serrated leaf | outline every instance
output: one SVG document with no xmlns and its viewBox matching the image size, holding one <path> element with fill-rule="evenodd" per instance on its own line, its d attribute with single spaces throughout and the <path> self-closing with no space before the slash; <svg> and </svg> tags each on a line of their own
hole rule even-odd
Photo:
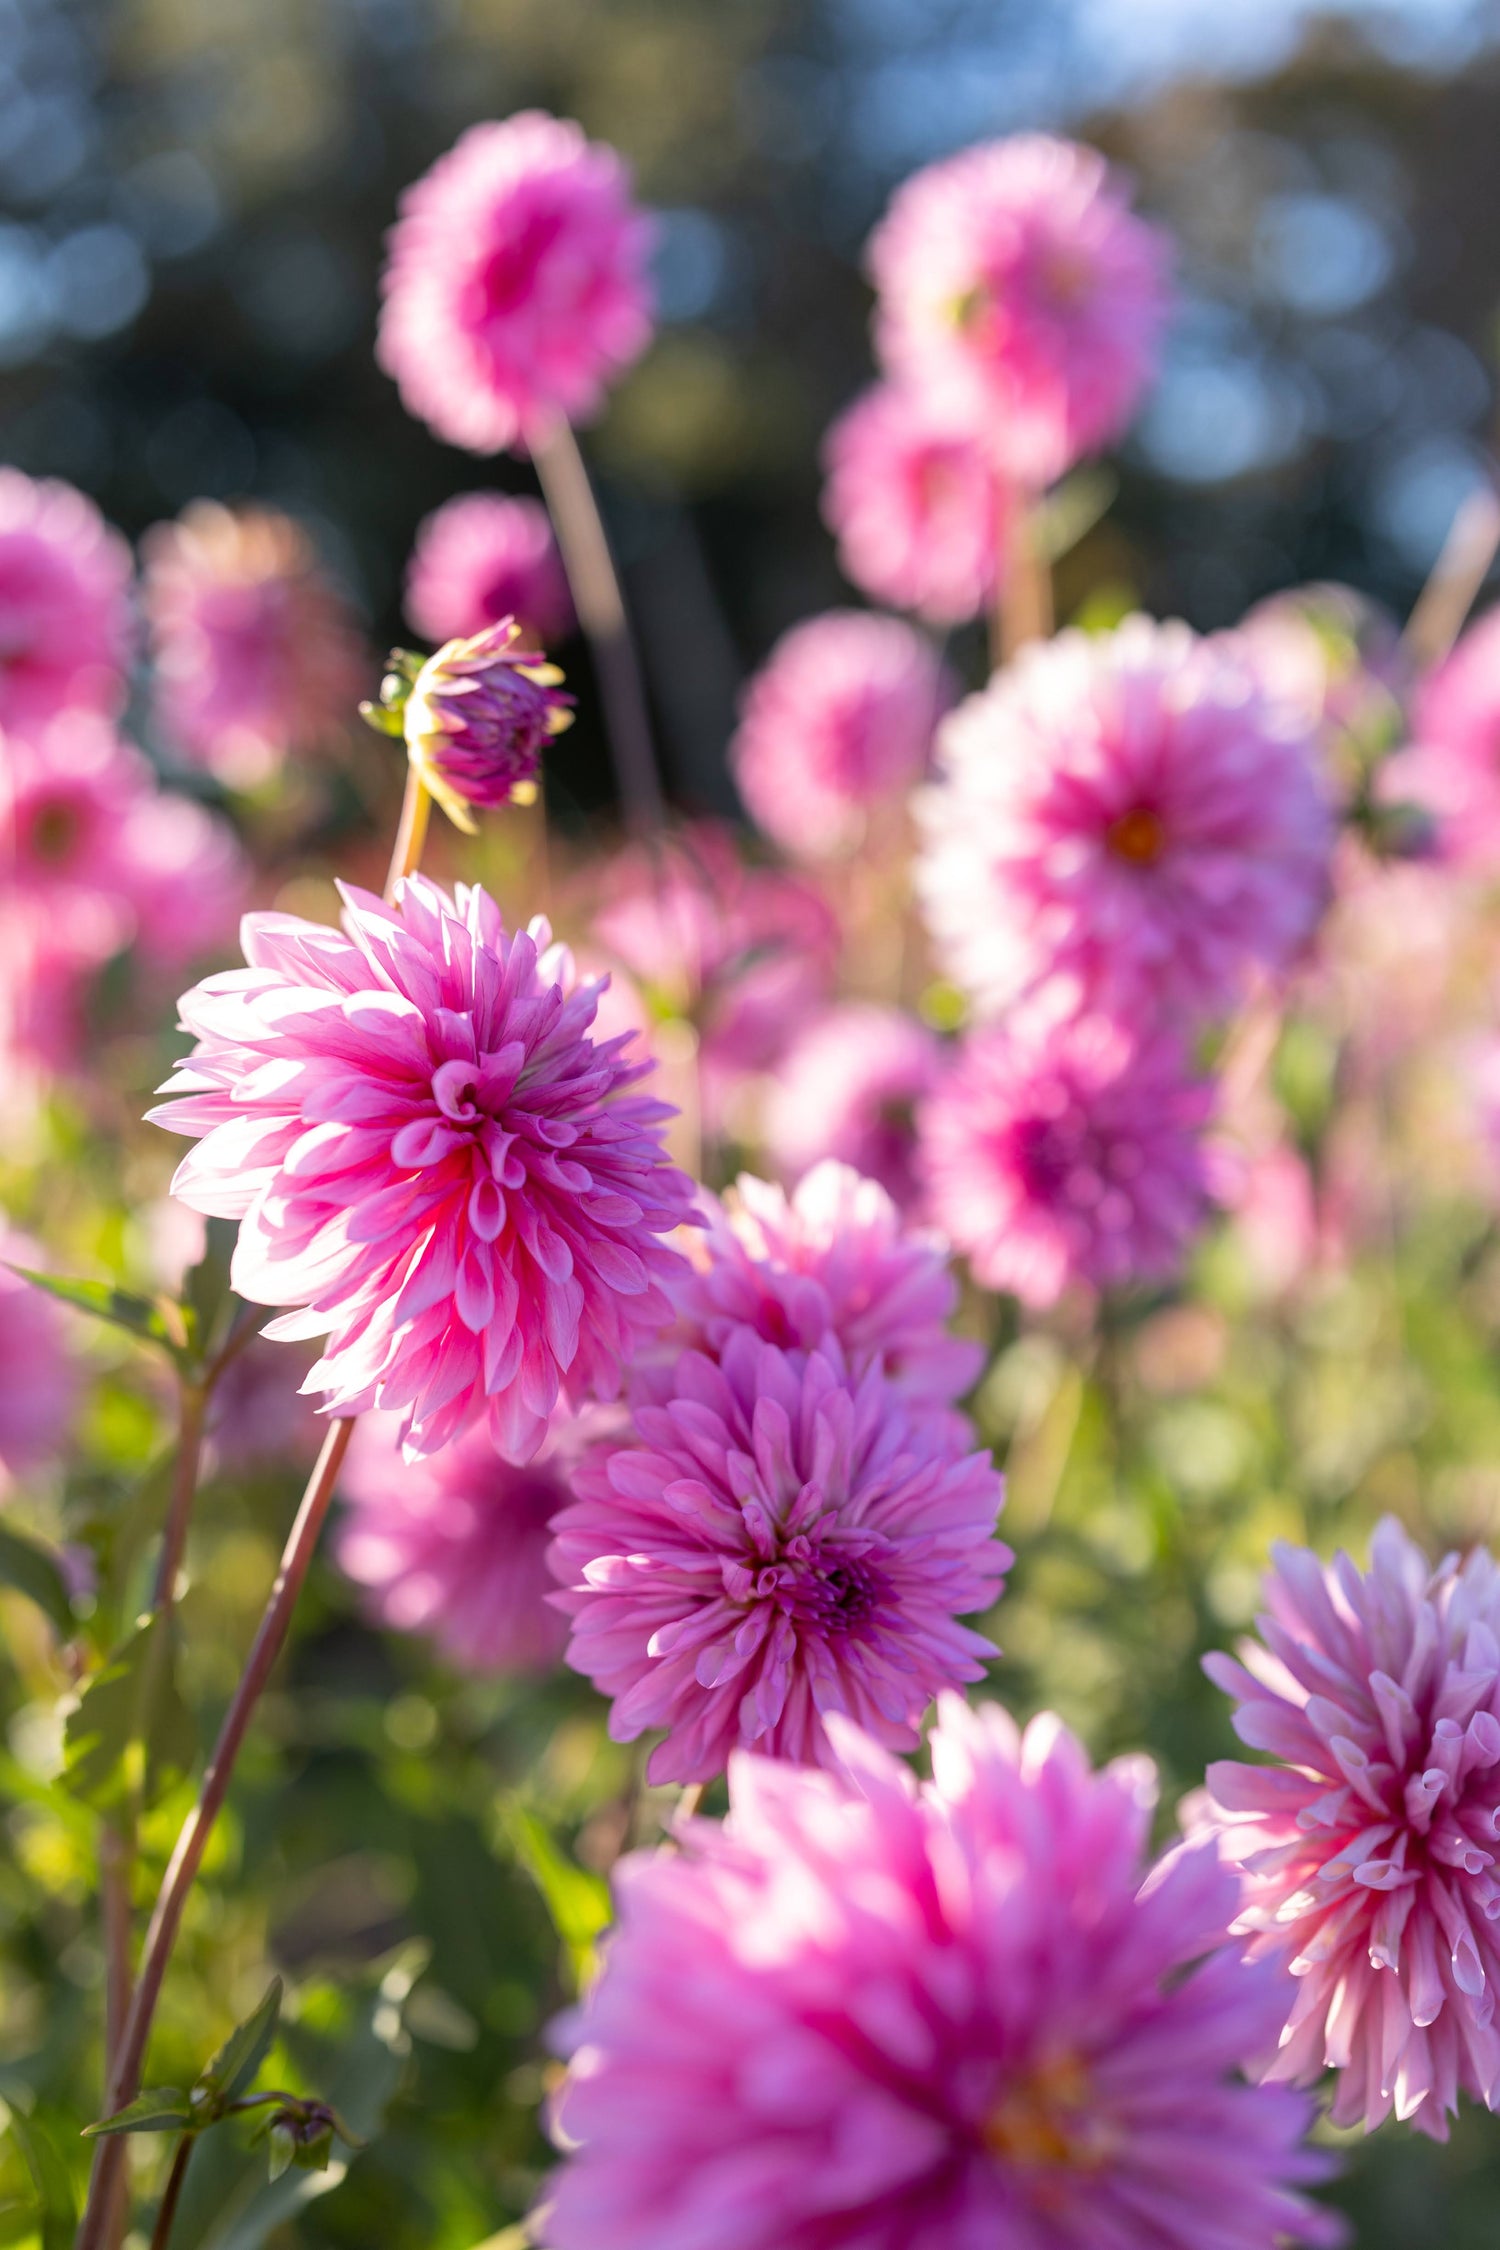
<svg viewBox="0 0 1500 2250">
<path fill-rule="evenodd" d="M 502 1821 L 517 1859 L 538 1887 L 557 1933 L 566 1948 L 575 1975 L 582 1983 L 592 1963 L 595 1942 L 612 1920 L 609 1887 L 603 1878 L 571 1861 L 540 1817 L 513 1799 L 502 1805 Z"/>
<path fill-rule="evenodd" d="M 232 2100 L 250 2085 L 270 2049 L 278 2025 L 284 1989 L 281 1977 L 275 1977 L 254 2012 L 234 2029 L 200 2075 L 194 2091 L 201 2089 L 222 2103 Z"/>
<path fill-rule="evenodd" d="M 196 1753 L 196 1732 L 176 1685 L 175 1636 L 172 1622 L 156 1613 L 144 1620 L 89 1682 L 65 1721 L 62 1786 L 99 1809 L 109 1809 L 130 1798 L 143 1808 L 154 1804 L 174 1781 L 190 1769 Z"/>
<path fill-rule="evenodd" d="M 71 2172 L 51 2135 L 32 2118 L 25 2118 L 12 2109 L 9 2114 L 9 2129 L 22 2154 L 34 2183 L 40 2207 L 40 2234 L 42 2250 L 70 2250 L 77 2215 Z"/>
<path fill-rule="evenodd" d="M 75 1628 L 71 1599 L 60 1563 L 48 1548 L 5 1525 L 0 1525 L 0 1583 L 19 1591 L 40 1607 L 63 1638 L 69 1637 Z"/>
<path fill-rule="evenodd" d="M 84 2128 L 84 2137 L 101 2137 L 123 2133 L 179 2131 L 192 2128 L 195 2121 L 188 2097 L 181 2089 L 166 2087 L 145 2090 L 123 2109 Z"/>
<path fill-rule="evenodd" d="M 172 1329 L 163 1303 L 114 1288 L 111 1284 L 61 1277 L 14 1265 L 9 1269 L 62 1303 L 129 1332 L 141 1340 L 159 1346 L 177 1360 L 184 1355 L 183 1341 Z"/>
</svg>

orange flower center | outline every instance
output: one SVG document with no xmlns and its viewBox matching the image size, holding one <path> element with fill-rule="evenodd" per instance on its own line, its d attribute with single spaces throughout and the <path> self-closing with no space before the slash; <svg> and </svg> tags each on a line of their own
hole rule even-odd
<svg viewBox="0 0 1500 2250">
<path fill-rule="evenodd" d="M 1093 2106 L 1092 2091 L 1086 2071 L 1076 2057 L 1063 2055 L 1009 2082 L 985 2120 L 980 2134 L 988 2151 L 1002 2163 L 1031 2171 L 1095 2169 L 1109 2158 L 1113 2137 L 1108 2123 Z"/>
<path fill-rule="evenodd" d="M 1137 866 L 1150 866 L 1158 860 L 1165 846 L 1165 831 L 1159 815 L 1143 806 L 1131 808 L 1111 822 L 1106 831 L 1106 843 L 1116 855 Z"/>
</svg>

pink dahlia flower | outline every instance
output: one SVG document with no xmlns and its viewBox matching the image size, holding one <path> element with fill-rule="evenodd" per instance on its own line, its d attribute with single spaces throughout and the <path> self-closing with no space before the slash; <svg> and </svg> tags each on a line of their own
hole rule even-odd
<svg viewBox="0 0 1500 2250">
<path fill-rule="evenodd" d="M 61 482 L 34 481 L 13 468 L 0 468 L 0 729 L 31 733 L 65 710 L 83 710 L 112 715 L 123 705 L 132 647 L 131 594 L 132 566 L 128 547 L 83 494 Z"/>
<path fill-rule="evenodd" d="M 546 509 L 537 500 L 480 491 L 461 495 L 444 504 L 420 525 L 406 577 L 405 612 L 415 631 L 433 643 L 471 636 L 507 617 L 515 618 L 530 646 L 541 646 L 564 638 L 576 623 L 571 596 Z"/>
<path fill-rule="evenodd" d="M 1165 234 L 1134 216 L 1106 163 L 1094 150 L 1043 135 L 1024 135 L 972 148 L 916 174 L 898 192 L 869 245 L 869 266 L 878 294 L 875 338 L 889 369 L 967 413 L 1017 482 L 1039 488 L 1124 431 L 1155 371 L 1160 336 L 1170 307 L 1170 244 Z"/>
<path fill-rule="evenodd" d="M 403 707 L 403 724 L 410 761 L 434 799 L 462 832 L 477 833 L 470 806 L 497 807 L 524 797 L 534 798 L 543 749 L 572 723 L 572 696 L 560 692 L 561 672 L 518 644 L 518 626 L 508 617 L 469 638 L 447 642 L 419 668 Z"/>
<path fill-rule="evenodd" d="M 578 124 L 530 110 L 500 122 L 475 125 L 406 192 L 390 240 L 377 358 L 399 387 L 405 408 L 447 441 L 481 453 L 532 446 L 559 417 L 577 423 L 594 417 L 607 386 L 643 352 L 652 335 L 652 300 L 646 269 L 653 228 L 631 199 L 629 172 L 615 150 L 587 140 Z"/>
<path fill-rule="evenodd" d="M 981 1678 L 993 1644 L 957 1620 L 994 1603 L 1012 1555 L 993 1537 L 1004 1489 L 988 1452 L 960 1453 L 932 1420 L 914 1419 L 876 1361 L 856 1376 L 831 1338 L 810 1352 L 783 1349 L 737 1327 L 716 1357 L 682 1351 L 662 1403 L 634 1405 L 635 1444 L 602 1445 L 578 1467 L 574 1503 L 557 1517 L 551 1564 L 573 1625 L 567 1661 L 612 1700 L 608 1732 L 620 1742 L 666 1728 L 646 1768 L 652 1783 L 708 1781 L 742 1744 L 800 1763 L 831 1762 L 825 1717 L 841 1710 L 890 1747 L 913 1748 L 926 1706 L 941 1688 Z"/>
<path fill-rule="evenodd" d="M 78 1397 L 78 1370 L 68 1348 L 64 1316 L 56 1302 L 12 1269 L 41 1270 L 48 1261 L 35 1243 L 6 1225 L 0 1215 L 0 1501 L 22 1480 L 56 1456 L 64 1445 Z"/>
<path fill-rule="evenodd" d="M 900 1208 L 915 1200 L 913 1112 L 917 1102 L 930 1091 L 938 1074 L 940 1050 L 933 1032 L 905 1011 L 852 1002 L 829 1011 L 811 1022 L 778 1065 L 765 1119 L 765 1143 L 778 1169 L 795 1179 L 829 1156 L 878 1182 Z"/>
<path fill-rule="evenodd" d="M 306 1383 L 340 1417 L 379 1407 L 398 1412 L 409 1457 L 432 1452 L 483 1419 L 499 1449 L 517 1463 L 536 1453 L 561 1396 L 614 1395 L 623 1365 L 671 1316 L 663 1286 L 682 1263 L 658 1238 L 687 1217 L 692 1189 L 659 1146 L 664 1106 L 629 1090 L 651 1066 L 627 1059 L 628 1041 L 591 1041 L 597 987 L 580 983 L 544 921 L 507 934 L 493 901 L 477 887 L 448 896 L 423 877 L 408 878 L 393 907 L 347 888 L 342 933 L 280 913 L 249 914 L 241 927 L 248 966 L 205 981 L 183 998 L 183 1027 L 198 1039 L 152 1119 L 200 1141 L 178 1169 L 173 1190 L 198 1211 L 242 1220 L 232 1271 L 234 1288 L 251 1302 L 302 1308 L 269 1326 L 271 1336 L 329 1338 Z"/>
<path fill-rule="evenodd" d="M 1010 497 L 989 453 L 966 421 L 944 410 L 924 388 L 884 383 L 864 393 L 830 429 L 824 445 L 824 517 L 838 541 L 840 567 L 851 581 L 876 600 L 918 614 L 939 627 L 961 623 L 985 611 L 995 598 L 1009 535 Z"/>
<path fill-rule="evenodd" d="M 952 701 L 952 682 L 925 636 L 902 620 L 840 610 L 810 620 L 785 633 L 747 689 L 729 759 L 744 803 L 761 829 L 793 856 L 814 860 L 846 853 L 862 841 L 868 812 L 904 794 L 926 769 L 936 722 Z"/>
<path fill-rule="evenodd" d="M 1155 1775 L 1138 1757 L 1093 1774 L 1075 1738 L 1048 1716 L 1021 1735 L 994 1703 L 974 1712 L 947 1696 L 932 1741 L 934 1780 L 925 1786 L 836 1717 L 829 1722 L 845 1772 L 793 1770 L 741 1753 L 730 1764 L 730 1821 L 685 1824 L 680 1854 L 633 1854 L 616 1871 L 619 1917 L 602 1973 L 569 2029 L 573 2055 L 554 2123 L 566 2156 L 540 2220 L 540 2240 L 558 2250 L 1011 2250 L 1254 2250 L 1340 2240 L 1339 2223 L 1300 2192 L 1332 2167 L 1302 2145 L 1312 2105 L 1286 2089 L 1243 2084 L 1237 2066 L 1275 2028 L 1274 1982 L 1236 1960 L 1225 1942 L 1234 1885 L 1202 1845 L 1146 1860 Z"/>
<path fill-rule="evenodd" d="M 346 730 L 366 680 L 367 658 L 349 607 L 327 578 L 305 531 L 283 513 L 198 500 L 173 523 L 156 526 L 143 540 L 145 601 L 155 661 L 154 698 L 163 733 L 174 751 L 231 787 L 248 788 L 265 781 L 291 754 L 318 749 Z"/>
<path fill-rule="evenodd" d="M 428 1636 L 447 1659 L 465 1672 L 537 1674 L 560 1662 L 567 1639 L 567 1624 L 549 1600 L 556 1586 L 546 1562 L 553 1517 L 570 1497 L 570 1470 L 578 1449 L 573 1425 L 556 1426 L 539 1455 L 522 1468 L 504 1462 L 482 1427 L 471 1430 L 435 1455 L 414 1464 L 403 1461 L 396 1418 L 368 1417 L 356 1427 L 341 1483 L 348 1506 L 336 1543 L 337 1561 L 348 1576 L 369 1591 L 372 1610 L 388 1628 Z"/>
<path fill-rule="evenodd" d="M 1201 1134 L 1212 1101 L 1209 1086 L 1189 1076 L 1176 1037 L 1160 1032 L 1137 1043 L 1109 1019 L 1087 1018 L 1059 1025 L 1023 1024 L 979 1030 L 967 1040 L 949 1074 L 919 1114 L 919 1158 L 932 1214 L 987 1287 L 1012 1291 L 1030 1306 L 1049 1306 L 1075 1280 L 1100 1289 L 1172 1279 L 1206 1213 L 1207 1181 Z"/>
<path fill-rule="evenodd" d="M 1281 2042 L 1267 2076 L 1309 2083 L 1327 2066 L 1340 2072 L 1333 2121 L 1373 2129 L 1392 2111 L 1441 2140 L 1461 2089 L 1491 2109 L 1500 2108 L 1500 1920 L 1496 1838 L 1500 1833 L 1500 1570 L 1486 1552 L 1446 1557 L 1434 1571 L 1395 1519 L 1385 1518 L 1373 1536 L 1369 1571 L 1362 1575 L 1343 1552 L 1327 1567 L 1310 1552 L 1277 1545 L 1259 1629 L 1266 1648 L 1246 1645 L 1243 1666 L 1219 1655 L 1204 1660 L 1208 1675 L 1238 1703 L 1234 1726 L 1243 1742 L 1281 1761 L 1272 1767 L 1226 1762 L 1209 1768 L 1208 1789 L 1224 1855 L 1244 1876 L 1243 1931 L 1251 1955 L 1283 1969 Z"/>
<path fill-rule="evenodd" d="M 1500 607 L 1488 612 L 1462 636 L 1449 657 L 1420 682 L 1413 701 L 1410 748 L 1391 761 L 1387 777 L 1389 797 L 1414 803 L 1432 818 L 1442 858 L 1490 874 L 1500 862 Z"/>
<path fill-rule="evenodd" d="M 1105 637 L 1071 631 L 1031 648 L 945 723 L 938 736 L 939 779 L 918 803 L 926 840 L 916 876 L 928 923 L 954 977 L 986 1009 L 1042 992 L 1053 1010 L 1101 1009 L 1137 1022 L 1163 1010 L 1190 1021 L 1236 1002 L 1251 971 L 1284 969 L 1311 933 L 1327 894 L 1332 825 L 1307 729 L 1259 693 L 1253 675 L 1231 645 L 1137 616 Z"/>
</svg>

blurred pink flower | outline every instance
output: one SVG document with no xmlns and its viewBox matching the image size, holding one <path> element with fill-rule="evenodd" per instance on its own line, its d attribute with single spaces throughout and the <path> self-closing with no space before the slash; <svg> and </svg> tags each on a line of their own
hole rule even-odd
<svg viewBox="0 0 1500 2250">
<path fill-rule="evenodd" d="M 993 1538 L 1004 1489 L 988 1452 L 959 1453 L 931 1420 L 913 1420 L 876 1361 L 856 1376 L 831 1338 L 810 1352 L 783 1349 L 737 1327 L 714 1359 L 683 1351 L 663 1403 L 634 1406 L 635 1444 L 600 1446 L 575 1472 L 576 1501 L 556 1518 L 552 1563 L 573 1628 L 567 1661 L 611 1699 L 610 1738 L 629 1742 L 651 1727 L 668 1729 L 646 1767 L 651 1782 L 710 1780 L 739 1744 L 802 1763 L 830 1762 L 825 1716 L 843 1710 L 889 1747 L 913 1748 L 924 1709 L 941 1687 L 981 1678 L 992 1644 L 956 1620 L 995 1601 L 1011 1554 Z"/>
<path fill-rule="evenodd" d="M 1012 1291 L 1030 1306 L 1049 1306 L 1075 1280 L 1100 1289 L 1172 1279 L 1206 1214 L 1207 1180 L 1201 1133 L 1211 1102 L 1211 1088 L 1190 1076 L 1175 1036 L 1157 1032 L 1139 1043 L 1108 1019 L 1087 1018 L 1064 1024 L 1022 1023 L 979 1030 L 965 1041 L 948 1075 L 918 1114 L 919 1157 L 932 1213 L 985 1286 Z"/>
<path fill-rule="evenodd" d="M 531 788 L 540 770 L 542 753 L 553 738 L 571 724 L 573 697 L 560 691 L 561 671 L 518 643 L 516 622 L 508 617 L 468 638 L 446 642 L 417 672 L 402 711 L 409 758 L 428 791 L 462 832 L 478 832 L 469 807 L 501 807 Z"/>
<path fill-rule="evenodd" d="M 827 477 L 822 513 L 839 541 L 839 562 L 846 576 L 872 598 L 944 626 L 965 622 L 988 608 L 996 594 L 1009 532 L 1010 494 L 971 424 L 940 407 L 921 387 L 884 383 L 865 392 L 829 430 L 822 453 Z"/>
<path fill-rule="evenodd" d="M 1247 655 L 1264 692 L 1275 701 L 1287 703 L 1324 749 L 1350 768 L 1366 767 L 1399 742 L 1405 726 L 1404 705 L 1410 686 L 1395 619 L 1375 601 L 1337 583 L 1314 583 L 1274 595 L 1253 607 L 1230 638 Z"/>
<path fill-rule="evenodd" d="M 314 1355 L 309 1346 L 292 1350 L 260 1335 L 235 1354 L 214 1385 L 206 1426 L 209 1457 L 216 1472 L 234 1476 L 276 1463 L 311 1464 L 327 1431 L 314 1400 L 300 1386 Z"/>
<path fill-rule="evenodd" d="M 953 683 L 924 634 L 900 620 L 858 611 L 835 611 L 807 621 L 782 636 L 744 694 L 739 728 L 730 747 L 730 763 L 743 800 L 761 830 L 794 856 L 812 861 L 848 852 L 861 842 L 868 812 L 903 795 L 926 770 L 935 726 L 953 699 Z"/>
<path fill-rule="evenodd" d="M 14 732 L 32 732 L 64 710 L 85 710 L 113 716 L 123 705 L 132 650 L 131 559 L 127 545 L 83 494 L 62 482 L 32 480 L 18 470 L 0 466 L 0 728 Z"/>
<path fill-rule="evenodd" d="M 183 1025 L 199 1042 L 165 1090 L 180 1097 L 151 1112 L 153 1120 L 200 1141 L 179 1167 L 172 1189 L 197 1210 L 242 1220 L 232 1273 L 235 1289 L 252 1302 L 302 1308 L 268 1326 L 275 1338 L 329 1336 L 306 1387 L 325 1393 L 327 1412 L 350 1416 L 375 1406 L 400 1412 L 408 1456 L 433 1452 L 480 1419 L 509 1460 L 535 1454 L 566 1383 L 569 1400 L 616 1392 L 624 1363 L 670 1316 L 663 1288 L 681 1262 L 658 1238 L 688 1215 L 692 1187 L 661 1154 L 662 1104 L 627 1090 L 651 1067 L 589 1037 L 596 1000 L 542 920 L 509 935 L 491 898 L 461 885 L 453 899 L 417 875 L 402 883 L 394 907 L 347 887 L 342 933 L 279 912 L 248 915 L 242 929 L 248 967 L 205 981 L 182 1000 Z"/>
<path fill-rule="evenodd" d="M 404 610 L 414 630 L 433 644 L 470 636 L 506 617 L 515 617 L 532 647 L 563 639 L 575 626 L 573 603 L 546 509 L 537 500 L 480 491 L 456 496 L 425 519 L 419 527 L 406 578 Z"/>
<path fill-rule="evenodd" d="M 292 519 L 278 512 L 198 500 L 174 522 L 155 526 L 142 541 L 145 601 L 155 662 L 154 691 L 158 718 L 171 749 L 231 787 L 252 788 L 273 774 L 291 754 L 316 750 L 348 729 L 368 680 L 369 662 L 349 607 L 322 569 L 309 537 Z"/>
<path fill-rule="evenodd" d="M 44 1270 L 49 1261 L 36 1244 L 8 1226 L 0 1214 L 0 1502 L 24 1478 L 56 1456 L 66 1443 L 80 1388 L 78 1369 L 68 1347 L 64 1316 L 56 1302 L 11 1269 Z"/>
<path fill-rule="evenodd" d="M 553 1518 L 570 1496 L 570 1472 L 579 1447 L 576 1424 L 555 1424 L 538 1456 L 525 1467 L 512 1466 L 499 1457 L 484 1428 L 473 1428 L 443 1450 L 415 1464 L 403 1461 L 397 1417 L 372 1415 L 357 1424 L 340 1485 L 348 1504 L 336 1541 L 337 1562 L 349 1577 L 369 1590 L 372 1612 L 389 1628 L 428 1636 L 452 1664 L 471 1672 L 543 1672 L 560 1662 L 567 1639 L 567 1623 L 549 1601 L 556 1586 L 546 1562 Z"/>
<path fill-rule="evenodd" d="M 1494 608 L 1464 633 L 1448 658 L 1419 682 L 1412 705 L 1411 747 L 1392 760 L 1382 778 L 1390 800 L 1412 802 L 1432 817 L 1441 856 L 1454 863 L 1491 873 L 1500 862 L 1500 608 Z"/>
<path fill-rule="evenodd" d="M 1216 1198 L 1233 1214 L 1240 1252 L 1253 1287 L 1263 1296 L 1276 1299 L 1295 1289 L 1324 1255 L 1338 1248 L 1320 1223 L 1317 1194 L 1306 1157 L 1286 1138 L 1274 1138 L 1261 1145 L 1217 1147 L 1210 1152 L 1213 1188 Z"/>
<path fill-rule="evenodd" d="M 1258 692 L 1253 675 L 1228 641 L 1199 640 L 1186 626 L 1133 617 L 1107 636 L 1070 631 L 1032 648 L 945 722 L 938 736 L 939 779 L 918 801 L 926 839 L 916 878 L 929 925 L 953 977 L 989 1010 L 1040 992 L 1054 1011 L 1100 1008 L 1142 1022 L 1161 1009 L 1188 1021 L 1233 1005 L 1253 970 L 1282 970 L 1308 939 L 1328 893 L 1331 820 L 1308 731 Z"/>
<path fill-rule="evenodd" d="M 1331 2113 L 1336 2124 L 1374 2129 L 1391 2111 L 1440 2141 L 1461 2089 L 1493 2110 L 1500 2106 L 1500 2027 L 1494 2019 L 1500 1976 L 1500 1883 L 1494 1874 L 1500 1825 L 1500 1568 L 1482 1549 L 1462 1563 L 1451 1554 L 1434 1571 L 1400 1525 L 1387 1517 L 1375 1532 L 1365 1575 L 1342 1552 L 1327 1566 L 1309 1551 L 1276 1545 L 1259 1629 L 1266 1648 L 1247 1643 L 1242 1666 L 1219 1654 L 1205 1659 L 1207 1674 L 1238 1703 L 1234 1726 L 1243 1742 L 1283 1762 L 1268 1767 L 1225 1762 L 1208 1769 L 1209 1792 L 1225 1858 L 1242 1872 L 1248 1953 L 1283 1969 L 1281 2046 L 1265 2075 L 1312 2083 L 1327 2066 L 1342 2073 Z"/>
<path fill-rule="evenodd" d="M 582 422 L 597 413 L 607 386 L 643 352 L 652 334 L 651 292 L 646 270 L 653 228 L 631 199 L 628 170 L 614 149 L 587 140 L 578 124 L 532 110 L 472 127 L 405 194 L 389 243 L 377 358 L 397 383 L 406 409 L 449 442 L 482 453 L 534 445 L 557 419 Z"/>
<path fill-rule="evenodd" d="M 980 145 L 917 173 L 900 188 L 869 246 L 869 268 L 877 290 L 876 341 L 887 369 L 969 415 L 1017 483 L 1038 489 L 1123 432 L 1155 371 L 1160 335 L 1170 307 L 1170 244 L 1165 234 L 1132 215 L 1118 182 L 1095 150 L 1043 135 L 1029 134 Z"/>
<path fill-rule="evenodd" d="M 907 1207 L 915 1200 L 913 1109 L 930 1089 L 939 1069 L 940 1046 L 933 1032 L 907 1012 L 866 1003 L 846 1003 L 813 1020 L 778 1065 L 765 1116 L 765 1144 L 778 1169 L 796 1180 L 823 1157 L 832 1157 L 879 1182 L 898 1206 Z"/>
<path fill-rule="evenodd" d="M 1137 1757 L 1092 1774 L 1078 1742 L 1050 1715 L 1018 1731 L 994 1703 L 974 1712 L 946 1696 L 932 1741 L 934 1780 L 925 1786 L 836 1717 L 829 1724 L 846 1771 L 816 1774 L 737 1753 L 730 1766 L 730 1820 L 684 1824 L 680 1853 L 636 1853 L 616 1870 L 619 1918 L 600 1976 L 569 2026 L 572 2061 L 553 2122 L 565 2155 L 538 2226 L 554 2250 L 1063 2250 L 1259 2250 L 1342 2239 L 1340 2221 L 1299 2192 L 1332 2171 L 1332 2159 L 1302 2147 L 1313 2105 L 1285 2089 L 1245 2086 L 1238 2066 L 1275 2029 L 1275 1984 L 1225 1948 L 1234 1884 L 1201 1845 L 1147 1860 L 1155 1774 Z"/>
</svg>

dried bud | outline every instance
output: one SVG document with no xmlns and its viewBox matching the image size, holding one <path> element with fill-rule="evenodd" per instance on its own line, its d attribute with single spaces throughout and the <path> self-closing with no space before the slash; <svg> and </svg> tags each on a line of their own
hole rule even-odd
<svg viewBox="0 0 1500 2250">
<path fill-rule="evenodd" d="M 420 667 L 403 705 L 404 729 L 410 760 L 430 793 L 460 830 L 475 832 L 470 806 L 496 806 L 533 797 L 542 751 L 548 740 L 572 723 L 572 698 L 560 692 L 561 671 L 518 645 L 519 626 L 508 617 L 472 637 L 448 642 Z"/>
</svg>

